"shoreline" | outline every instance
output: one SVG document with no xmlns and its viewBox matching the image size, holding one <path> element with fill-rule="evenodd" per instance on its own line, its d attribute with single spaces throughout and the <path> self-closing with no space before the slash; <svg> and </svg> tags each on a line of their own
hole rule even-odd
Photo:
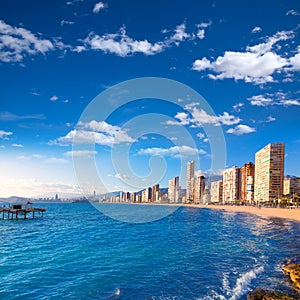
<svg viewBox="0 0 300 300">
<path fill-rule="evenodd" d="M 144 205 L 171 206 L 178 207 L 197 208 L 201 208 L 226 211 L 237 212 L 252 214 L 262 217 L 267 218 L 278 218 L 290 220 L 295 221 L 300 223 L 300 208 L 278 208 L 260 207 L 250 206 L 228 205 L 214 205 L 190 204 L 180 203 L 176 204 L 168 203 L 114 203 L 117 204 L 123 204 Z"/>
<path fill-rule="evenodd" d="M 254 214 L 261 217 L 272 218 L 270 217 L 277 218 L 286 219 L 296 221 L 300 223 L 300 208 L 295 208 L 291 209 L 287 208 L 270 208 L 262 207 L 260 208 L 252 206 L 224 205 L 203 205 L 185 204 L 180 205 L 186 207 L 205 208 L 217 210 L 222 210 L 234 212 L 240 212 L 245 213 Z"/>
</svg>

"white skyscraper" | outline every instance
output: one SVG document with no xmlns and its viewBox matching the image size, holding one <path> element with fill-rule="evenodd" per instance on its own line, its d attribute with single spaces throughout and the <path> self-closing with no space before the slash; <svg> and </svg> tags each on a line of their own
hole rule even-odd
<svg viewBox="0 0 300 300">
<path fill-rule="evenodd" d="M 194 168 L 194 162 L 193 160 L 187 163 L 187 173 L 186 190 L 186 202 L 193 202 L 193 198 L 194 180 L 195 173 Z"/>
</svg>

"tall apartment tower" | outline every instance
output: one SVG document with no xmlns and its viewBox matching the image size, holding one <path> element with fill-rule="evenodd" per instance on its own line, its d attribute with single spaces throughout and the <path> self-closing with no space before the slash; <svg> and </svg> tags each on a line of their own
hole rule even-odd
<svg viewBox="0 0 300 300">
<path fill-rule="evenodd" d="M 225 170 L 224 169 L 223 176 L 223 203 L 233 203 L 240 198 L 240 170 L 238 167 L 234 166 Z"/>
<path fill-rule="evenodd" d="M 222 202 L 223 188 L 223 180 L 219 180 L 217 181 L 211 182 L 210 191 L 210 202 L 215 203 L 220 203 Z"/>
<path fill-rule="evenodd" d="M 187 173 L 186 190 L 186 202 L 193 202 L 193 198 L 194 180 L 195 173 L 194 166 L 194 160 L 193 160 L 187 163 Z"/>
<path fill-rule="evenodd" d="M 203 203 L 203 199 L 205 187 L 205 177 L 203 176 L 198 176 L 194 181 L 194 188 L 193 195 L 194 203 L 197 204 Z"/>
<path fill-rule="evenodd" d="M 284 143 L 272 143 L 274 144 L 269 144 L 263 148 L 255 154 L 255 173 L 254 196 L 254 201 L 259 202 L 265 202 L 272 201 L 277 199 L 283 195 L 284 169 Z"/>
<path fill-rule="evenodd" d="M 168 195 L 168 196 L 170 203 L 178 203 L 179 201 L 180 188 L 179 185 L 179 178 L 178 176 L 169 180 Z"/>
<path fill-rule="evenodd" d="M 158 202 L 159 196 L 159 184 L 157 184 L 153 186 L 152 189 L 152 197 L 151 201 L 154 202 Z"/>
<path fill-rule="evenodd" d="M 249 202 L 250 203 L 254 201 L 254 183 L 255 169 L 255 165 L 251 162 L 249 162 L 244 165 L 240 170 L 240 199 L 245 202 Z"/>
</svg>

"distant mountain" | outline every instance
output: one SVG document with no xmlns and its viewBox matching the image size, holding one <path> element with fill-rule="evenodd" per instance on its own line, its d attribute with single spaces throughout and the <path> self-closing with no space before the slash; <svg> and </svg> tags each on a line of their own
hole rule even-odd
<svg viewBox="0 0 300 300">
<path fill-rule="evenodd" d="M 0 198 L 0 202 L 14 203 L 25 202 L 30 201 L 33 199 L 23 197 L 15 196 L 10 196 L 12 197 L 4 198 Z"/>
</svg>

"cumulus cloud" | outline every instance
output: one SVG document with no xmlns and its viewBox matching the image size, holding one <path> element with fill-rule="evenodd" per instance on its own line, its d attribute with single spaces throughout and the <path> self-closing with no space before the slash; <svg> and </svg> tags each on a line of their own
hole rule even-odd
<svg viewBox="0 0 300 300">
<path fill-rule="evenodd" d="M 3 20 L 0 20 L 0 61 L 8 63 L 9 62 L 20 62 L 27 56 L 40 54 L 44 54 L 43 55 L 49 51 L 54 50 L 55 44 L 49 40 L 41 38 L 39 35 L 35 34 L 24 28 L 20 27 L 15 27 L 5 23 Z"/>
<path fill-rule="evenodd" d="M 231 115 L 227 112 L 225 112 L 221 115 L 217 116 L 209 114 L 203 109 L 197 107 L 198 103 L 192 103 L 185 106 L 185 109 L 190 110 L 191 116 L 187 113 L 183 112 L 178 113 L 173 117 L 179 121 L 168 120 L 166 123 L 168 125 L 176 125 L 181 126 L 190 125 L 190 127 L 195 128 L 201 127 L 205 124 L 211 124 L 216 126 L 223 125 L 231 125 L 238 124 L 241 120 L 238 116 Z"/>
<path fill-rule="evenodd" d="M 4 139 L 7 140 L 8 138 L 8 136 L 10 136 L 14 133 L 2 130 L 0 130 L 0 139 Z"/>
<path fill-rule="evenodd" d="M 231 134 L 238 135 L 238 136 L 241 135 L 251 133 L 256 131 L 255 128 L 253 128 L 249 126 L 241 124 L 237 125 L 236 127 L 228 129 L 226 132 Z"/>
<path fill-rule="evenodd" d="M 51 99 L 49 100 L 54 102 L 58 100 L 60 98 L 58 96 L 54 95 L 50 98 Z"/>
<path fill-rule="evenodd" d="M 175 29 L 171 32 L 170 36 L 160 41 L 155 42 L 151 42 L 146 39 L 142 40 L 137 40 L 131 37 L 127 34 L 125 26 L 121 27 L 118 32 L 114 33 L 106 33 L 102 35 L 99 35 L 92 32 L 83 40 L 83 45 L 80 45 L 74 48 L 73 51 L 80 52 L 90 50 L 94 50 L 117 55 L 117 56 L 124 57 L 139 53 L 146 55 L 154 55 L 159 53 L 174 45 L 179 46 L 183 42 L 187 40 L 194 40 L 198 34 L 192 33 L 188 33 L 186 30 L 186 23 L 181 24 L 177 25 Z M 200 32 L 201 38 L 204 38 L 204 32 Z M 167 34 L 168 30 L 163 30 L 162 32 Z"/>
<path fill-rule="evenodd" d="M 205 150 L 193 148 L 189 146 L 184 145 L 182 146 L 175 146 L 168 148 L 160 148 L 158 147 L 142 149 L 139 150 L 138 155 L 155 156 L 167 156 L 172 157 L 179 158 L 183 156 L 190 156 L 198 154 L 202 155 L 207 153 L 206 152 Z"/>
<path fill-rule="evenodd" d="M 102 2 L 99 2 L 95 4 L 93 9 L 93 13 L 97 14 L 98 13 L 106 7 L 106 4 Z"/>
<path fill-rule="evenodd" d="M 89 122 L 78 122 L 78 128 L 70 131 L 64 136 L 60 137 L 55 140 L 49 142 L 49 144 L 56 144 L 62 146 L 66 146 L 74 144 L 94 144 L 110 146 L 117 144 L 128 142 L 134 142 L 135 140 L 129 136 L 126 130 L 119 127 L 115 126 L 109 124 L 104 121 L 98 122 L 94 120 Z"/>
<path fill-rule="evenodd" d="M 261 27 L 256 26 L 256 27 L 253 28 L 251 32 L 253 33 L 257 33 L 262 31 Z"/>
<path fill-rule="evenodd" d="M 262 94 L 253 96 L 247 99 L 250 103 L 251 105 L 256 106 L 261 106 L 263 107 L 276 105 L 281 106 L 287 106 L 285 107 L 292 106 L 300 106 L 300 101 L 297 99 L 293 99 L 289 97 L 288 93 L 286 93 L 279 91 L 280 92 L 272 93 L 267 93 L 263 95 Z"/>
<path fill-rule="evenodd" d="M 250 82 L 256 84 L 261 84 L 275 81 L 273 75 L 278 72 L 289 66 L 296 69 L 299 65 L 298 57 L 297 56 L 290 60 L 277 54 L 273 49 L 275 45 L 280 49 L 278 43 L 286 40 L 293 39 L 295 35 L 293 31 L 280 31 L 270 37 L 266 37 L 264 42 L 253 46 L 247 46 L 245 52 L 225 51 L 224 55 L 217 57 L 217 59 L 212 61 L 205 57 L 195 60 L 192 65 L 192 69 L 196 71 L 210 70 L 214 73 L 209 74 L 209 78 L 215 80 L 229 78 L 236 80 L 242 80 L 246 82 Z"/>
</svg>

